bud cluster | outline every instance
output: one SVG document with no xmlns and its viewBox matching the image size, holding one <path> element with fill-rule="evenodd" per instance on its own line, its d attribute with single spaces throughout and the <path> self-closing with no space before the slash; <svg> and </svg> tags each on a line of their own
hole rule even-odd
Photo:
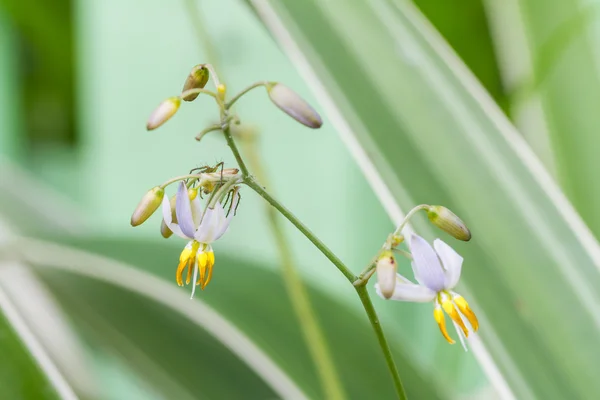
<svg viewBox="0 0 600 400">
<path fill-rule="evenodd" d="M 232 105 L 249 91 L 257 87 L 264 86 L 271 101 L 280 109 L 298 122 L 312 129 L 321 128 L 322 120 L 319 114 L 304 100 L 295 92 L 283 84 L 276 82 L 258 82 L 251 85 L 242 91 L 227 102 L 227 89 L 225 84 L 220 83 L 209 64 L 198 64 L 192 68 L 185 81 L 181 95 L 167 98 L 152 112 L 147 122 L 147 130 L 154 130 L 161 126 L 174 116 L 179 109 L 182 101 L 193 102 L 201 93 L 211 96 L 215 99 L 220 110 L 221 124 L 202 131 L 203 134 L 215 130 L 224 129 L 227 124 L 232 121 L 239 123 L 239 118 L 228 115 Z M 208 82 L 212 76 L 215 84 L 215 92 L 205 89 Z"/>
<path fill-rule="evenodd" d="M 412 216 L 421 210 L 425 211 L 430 222 L 458 240 L 467 241 L 471 240 L 471 234 L 465 223 L 455 214 L 447 208 L 442 206 L 420 205 L 411 210 L 395 232 L 389 235 L 381 250 L 376 257 L 374 263 L 362 274 L 360 282 L 362 283 L 370 277 L 369 272 L 373 267 L 378 276 L 378 286 L 382 296 L 388 300 L 393 295 L 396 283 L 397 263 L 393 252 L 401 254 L 412 260 L 412 256 L 409 252 L 398 249 L 405 239 L 401 232 Z"/>
<path fill-rule="evenodd" d="M 131 225 L 135 227 L 143 223 L 158 209 L 162 202 L 165 195 L 165 187 L 174 183 L 182 181 L 188 187 L 187 192 L 190 201 L 194 200 L 198 197 L 203 198 L 203 196 L 208 195 L 210 200 L 216 197 L 216 201 L 224 200 L 223 205 L 227 202 L 235 190 L 239 190 L 233 186 L 241 181 L 241 176 L 237 168 L 222 168 L 222 162 L 214 166 L 206 166 L 193 169 L 189 175 L 172 179 L 161 185 L 150 189 L 142 198 L 132 215 L 131 220 Z M 177 223 L 176 206 L 176 194 L 169 199 L 172 222 Z M 163 219 L 160 229 L 161 235 L 165 238 L 169 238 L 173 233 L 168 227 Z M 229 189 L 224 192 L 219 194 L 219 196 L 212 196 L 225 187 Z"/>
</svg>

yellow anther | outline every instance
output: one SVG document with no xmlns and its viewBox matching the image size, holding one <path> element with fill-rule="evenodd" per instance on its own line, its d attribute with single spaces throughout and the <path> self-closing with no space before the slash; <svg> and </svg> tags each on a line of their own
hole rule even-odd
<svg viewBox="0 0 600 400">
<path fill-rule="evenodd" d="M 453 299 L 455 304 L 463 315 L 467 318 L 473 329 L 473 331 L 478 331 L 478 321 L 476 316 L 469 306 L 465 299 L 461 295 L 456 295 Z"/>
<path fill-rule="evenodd" d="M 189 259 L 192 254 L 192 249 L 190 245 L 190 247 L 186 246 L 181 253 L 180 256 L 179 264 L 176 273 L 176 279 L 177 283 L 179 286 L 183 286 L 183 272 L 188 263 Z"/>
<path fill-rule="evenodd" d="M 442 309 L 438 306 L 436 306 L 434 310 L 434 318 L 438 324 L 440 330 L 445 339 L 451 344 L 454 344 L 455 342 L 448 334 L 445 324 L 445 318 Z"/>
<path fill-rule="evenodd" d="M 198 256 L 198 258 L 199 278 L 195 284 L 198 285 L 202 285 L 205 280 L 208 260 L 208 254 L 205 252 L 201 252 Z"/>
<path fill-rule="evenodd" d="M 215 260 L 213 251 L 210 251 L 206 253 L 208 256 L 206 270 L 206 276 L 205 280 L 201 283 L 201 288 L 203 291 L 210 281 L 212 277 L 212 273 Z"/>
<path fill-rule="evenodd" d="M 447 299 L 442 302 L 442 306 L 444 310 L 456 324 L 458 324 L 462 330 L 466 338 L 467 336 L 468 338 L 468 331 L 463 321 L 451 300 Z"/>
</svg>

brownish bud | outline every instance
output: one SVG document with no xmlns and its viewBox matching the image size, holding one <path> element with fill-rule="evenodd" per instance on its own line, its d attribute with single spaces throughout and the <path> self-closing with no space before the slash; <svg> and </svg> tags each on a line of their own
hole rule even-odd
<svg viewBox="0 0 600 400">
<path fill-rule="evenodd" d="M 200 89 L 204 88 L 207 83 L 209 79 L 209 71 L 204 64 L 199 64 L 194 67 L 189 74 L 183 86 L 182 93 L 188 90 L 193 89 Z M 194 93 L 183 97 L 183 100 L 188 101 L 193 101 L 198 97 L 199 93 Z"/>
</svg>

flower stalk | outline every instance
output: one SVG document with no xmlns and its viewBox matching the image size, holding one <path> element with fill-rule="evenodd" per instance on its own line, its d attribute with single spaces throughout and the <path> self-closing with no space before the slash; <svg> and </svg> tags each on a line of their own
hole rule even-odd
<svg viewBox="0 0 600 400">
<path fill-rule="evenodd" d="M 290 246 L 281 225 L 276 209 L 265 203 L 265 210 L 272 233 L 280 255 L 283 280 L 294 310 L 300 322 L 300 327 L 319 374 L 326 399 L 341 400 L 346 398 L 342 385 L 324 334 L 310 301 L 309 295 L 295 264 Z M 242 143 L 244 153 L 248 156 L 248 162 L 257 177 L 263 182 L 268 181 L 253 137 L 244 136 Z"/>
</svg>

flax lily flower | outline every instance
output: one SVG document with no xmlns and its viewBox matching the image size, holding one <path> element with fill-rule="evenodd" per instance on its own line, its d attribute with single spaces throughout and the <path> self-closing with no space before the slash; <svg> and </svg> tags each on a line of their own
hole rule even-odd
<svg viewBox="0 0 600 400">
<path fill-rule="evenodd" d="M 164 221 L 171 231 L 182 238 L 190 240 L 181 253 L 176 275 L 176 279 L 179 286 L 183 286 L 183 272 L 187 266 L 186 284 L 190 284 L 193 271 L 193 286 L 191 298 L 193 298 L 196 285 L 200 285 L 202 291 L 210 281 L 215 260 L 214 254 L 211 243 L 217 240 L 225 233 L 228 228 L 239 199 L 238 189 L 234 189 L 231 208 L 228 216 L 220 202 L 215 203 L 214 208 L 209 208 L 203 213 L 198 195 L 190 202 L 186 185 L 182 182 L 179 187 L 176 199 L 175 213 L 177 218 L 177 223 L 173 222 L 170 203 L 166 195 L 163 199 L 162 206 Z"/>
<path fill-rule="evenodd" d="M 473 332 L 478 331 L 478 321 L 475 315 L 464 298 L 452 290 L 458 283 L 461 272 L 463 258 L 444 242 L 439 239 L 435 240 L 432 247 L 426 240 L 417 235 L 413 234 L 410 240 L 410 246 L 413 259 L 412 266 L 417 285 L 399 274 L 397 274 L 396 284 L 391 300 L 415 302 L 434 302 L 434 318 L 438 324 L 441 332 L 445 339 L 451 344 L 455 343 L 446 330 L 444 311 L 448 314 L 453 322 L 462 345 L 467 350 L 464 338 L 469 336 L 468 324 Z M 376 284 L 377 293 L 384 298 L 378 284 Z"/>
</svg>

